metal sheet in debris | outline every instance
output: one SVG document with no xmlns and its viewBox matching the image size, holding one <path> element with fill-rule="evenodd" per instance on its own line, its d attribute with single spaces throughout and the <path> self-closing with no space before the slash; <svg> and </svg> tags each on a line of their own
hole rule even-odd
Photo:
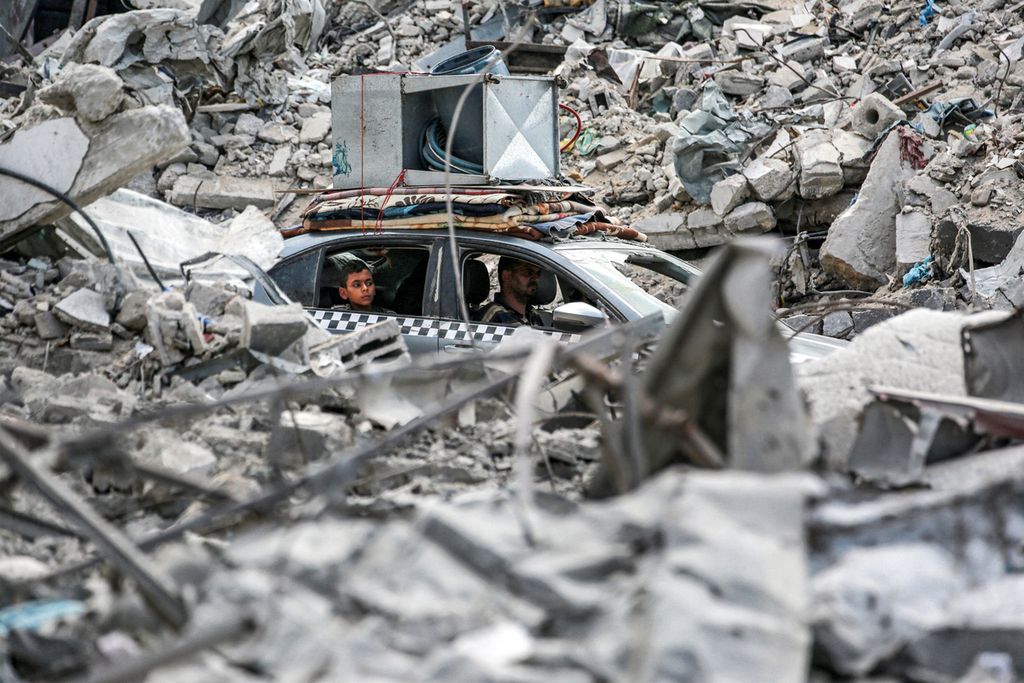
<svg viewBox="0 0 1024 683">
<path fill-rule="evenodd" d="M 964 353 L 965 377 L 970 395 L 985 398 L 1024 403 L 1024 382 L 1020 381 L 1024 374 L 1024 356 L 1020 353 L 1024 344 L 1024 315 L 1018 311 L 1001 320 L 968 325 L 962 330 L 961 339 Z"/>
</svg>

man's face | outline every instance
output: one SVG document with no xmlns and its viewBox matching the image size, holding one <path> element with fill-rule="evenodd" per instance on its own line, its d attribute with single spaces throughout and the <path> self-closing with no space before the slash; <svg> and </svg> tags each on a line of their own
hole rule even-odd
<svg viewBox="0 0 1024 683">
<path fill-rule="evenodd" d="M 538 266 L 520 262 L 506 272 L 503 283 L 505 290 L 523 302 L 531 302 L 537 291 L 539 279 L 541 272 Z"/>
<path fill-rule="evenodd" d="M 375 286 L 372 275 L 367 268 L 359 272 L 348 274 L 346 284 L 338 289 L 342 299 L 346 300 L 354 308 L 367 308 L 371 306 L 375 296 Z"/>
</svg>

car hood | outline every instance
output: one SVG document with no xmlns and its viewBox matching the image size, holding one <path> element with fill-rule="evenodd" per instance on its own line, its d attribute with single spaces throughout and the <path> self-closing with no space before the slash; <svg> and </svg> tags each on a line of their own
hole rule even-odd
<svg viewBox="0 0 1024 683">
<path fill-rule="evenodd" d="M 850 342 L 821 335 L 808 333 L 802 333 L 794 336 L 790 328 L 785 327 L 783 334 L 789 345 L 791 362 L 795 365 L 825 357 L 835 351 L 847 347 Z"/>
</svg>

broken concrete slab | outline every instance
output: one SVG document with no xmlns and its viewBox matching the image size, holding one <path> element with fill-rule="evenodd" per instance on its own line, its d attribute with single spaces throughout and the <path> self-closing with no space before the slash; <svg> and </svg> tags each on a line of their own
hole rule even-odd
<svg viewBox="0 0 1024 683">
<path fill-rule="evenodd" d="M 55 314 L 66 323 L 72 326 L 86 330 L 105 331 L 110 327 L 110 315 L 106 309 L 105 296 L 91 289 L 82 288 L 73 292 L 54 307 Z"/>
<path fill-rule="evenodd" d="M 275 151 L 271 161 L 268 165 L 267 170 L 268 175 L 277 177 L 285 175 L 287 167 L 292 155 L 291 150 L 287 147 L 280 147 Z"/>
<path fill-rule="evenodd" d="M 822 444 L 824 458 L 834 467 L 843 468 L 857 433 L 857 419 L 863 407 L 875 399 L 866 387 L 883 384 L 897 388 L 952 394 L 962 396 L 966 394 L 963 353 L 960 347 L 960 331 L 969 318 L 960 314 L 915 310 L 874 326 L 857 336 L 849 346 L 826 357 L 796 366 L 798 381 L 810 404 L 812 419 Z"/>
<path fill-rule="evenodd" d="M 813 576 L 815 644 L 820 656 L 832 671 L 849 676 L 864 676 L 942 619 L 948 601 L 968 586 L 952 556 L 942 548 L 923 543 L 895 544 L 871 548 L 855 548 L 840 557 L 839 561 Z"/>
<path fill-rule="evenodd" d="M 828 131 L 812 130 L 806 132 L 796 140 L 796 154 L 800 168 L 799 185 L 799 195 L 807 199 L 817 199 L 834 195 L 842 189 L 845 181 L 840 161 L 842 156 L 833 144 Z"/>
<path fill-rule="evenodd" d="M 73 179 L 66 192 L 81 205 L 86 205 L 125 184 L 142 172 L 172 157 L 190 144 L 191 138 L 183 115 L 179 110 L 166 107 L 147 106 L 112 115 L 87 133 L 88 151 L 77 163 L 74 156 L 69 160 L 57 161 L 49 171 Z M 51 198 L 40 198 L 14 217 L 0 220 L 0 244 L 10 244 L 38 226 L 54 222 L 70 213 L 70 209 L 63 203 Z M 32 146 L 31 154 L 39 158 L 67 153 L 66 146 L 75 136 L 65 137 L 66 133 L 53 132 L 45 144 L 41 140 Z M 11 178 L 0 177 L 0 197 L 20 197 L 27 192 L 25 185 Z M 59 124 L 66 128 L 73 124 L 72 119 L 59 119 L 71 122 Z M 67 169 L 57 171 L 63 164 L 69 164 Z M 5 164 L 9 163 L 8 159 L 0 152 Z M 18 134 L 30 134 L 30 128 Z M 0 206 L 7 206 L 6 201 L 0 201 Z M 41 179 L 46 181 L 51 175 L 45 175 Z"/>
<path fill-rule="evenodd" d="M 260 129 L 256 136 L 261 141 L 277 145 L 296 142 L 298 139 L 298 133 L 293 126 L 280 123 L 268 123 Z"/>
<path fill-rule="evenodd" d="M 744 174 L 735 174 L 726 177 L 713 185 L 711 191 L 711 206 L 717 215 L 723 216 L 731 211 L 740 204 L 748 197 L 750 188 Z"/>
<path fill-rule="evenodd" d="M 327 137 L 331 129 L 331 113 L 328 109 L 316 113 L 311 117 L 303 121 L 302 127 L 299 133 L 299 142 L 304 144 L 317 143 Z"/>
<path fill-rule="evenodd" d="M 72 117 L 46 121 L 33 127 L 16 131 L 12 139 L 0 147 L 0 164 L 5 168 L 42 181 L 65 193 L 70 191 L 89 147 L 89 139 Z M 6 222 L 17 218 L 33 207 L 53 199 L 52 195 L 43 190 L 5 176 L 0 176 L 0 229 Z"/>
<path fill-rule="evenodd" d="M 784 59 L 803 63 L 815 60 L 823 56 L 825 51 L 826 39 L 818 37 L 810 37 L 808 36 L 795 38 L 775 48 L 778 54 Z"/>
<path fill-rule="evenodd" d="M 980 655 L 987 652 L 1006 653 L 1012 667 L 1011 676 L 1017 678 L 1024 674 L 1024 587 L 1024 577 L 1017 575 L 1003 578 L 957 596 L 948 602 L 946 613 L 922 635 L 907 646 L 892 667 L 896 671 L 914 670 L 916 676 L 927 676 L 932 680 L 962 680 Z"/>
<path fill-rule="evenodd" d="M 907 203 L 916 206 L 928 206 L 935 217 L 943 217 L 948 209 L 959 204 L 959 198 L 952 192 L 933 180 L 925 172 L 918 172 L 906 185 L 908 191 Z"/>
<path fill-rule="evenodd" d="M 806 79 L 806 71 L 800 63 L 796 61 L 788 61 L 784 65 L 780 65 L 769 77 L 768 82 L 775 85 L 783 88 L 792 93 L 796 93 L 807 87 Z"/>
<path fill-rule="evenodd" d="M 243 210 L 249 206 L 260 208 L 269 208 L 275 205 L 274 182 L 263 178 L 247 178 L 226 176 L 200 177 L 192 175 L 183 175 L 176 180 L 170 194 L 170 202 L 178 206 Z"/>
<path fill-rule="evenodd" d="M 127 263 L 141 275 L 147 270 L 129 234 L 134 237 L 158 274 L 172 277 L 180 274 L 180 263 L 209 252 L 244 255 L 262 268 L 269 268 L 281 250 L 283 239 L 271 221 L 258 209 L 250 207 L 225 224 L 215 224 L 156 199 L 123 188 L 89 205 L 88 212 L 104 233 L 117 258 Z M 91 231 L 80 217 L 72 217 L 60 223 L 78 242 L 94 253 L 101 254 L 100 247 Z M 199 273 L 196 277 L 211 278 L 227 275 L 248 280 L 249 275 L 242 269 L 227 261 L 223 260 Z"/>
<path fill-rule="evenodd" d="M 113 114 L 121 107 L 124 97 L 123 93 L 124 83 L 114 70 L 107 67 L 94 64 L 71 64 L 63 71 L 57 80 L 40 91 L 38 95 L 40 101 L 51 104 L 70 114 L 77 114 L 86 121 L 96 123 L 102 121 Z"/>
<path fill-rule="evenodd" d="M 687 226 L 687 213 L 663 213 L 636 221 L 635 227 L 648 236 L 648 242 L 660 249 L 669 251 L 678 250 L 684 250 L 697 248 L 695 241 Z"/>
<path fill-rule="evenodd" d="M 987 207 L 970 206 L 967 210 L 967 227 L 971 235 L 974 258 L 987 264 L 1000 264 L 1007 258 L 1018 236 L 1024 232 L 1024 223 L 1019 219 L 1010 222 L 1000 213 L 990 211 Z"/>
<path fill-rule="evenodd" d="M 873 141 L 851 132 L 841 129 L 833 131 L 832 142 L 840 154 L 840 164 L 843 170 L 845 185 L 856 185 L 862 183 L 870 166 L 870 160 L 874 150 Z"/>
<path fill-rule="evenodd" d="M 895 218 L 901 206 L 902 183 L 911 173 L 909 165 L 901 160 L 898 134 L 893 130 L 881 145 L 856 201 L 834 221 L 820 250 L 820 259 L 823 270 L 852 288 L 871 290 L 887 282 L 887 277 L 896 270 L 896 241 Z"/>
<path fill-rule="evenodd" d="M 779 159 L 762 157 L 755 160 L 744 169 L 743 174 L 746 178 L 755 197 L 762 202 L 774 201 L 785 201 L 796 191 L 796 178 L 790 165 Z"/>
</svg>

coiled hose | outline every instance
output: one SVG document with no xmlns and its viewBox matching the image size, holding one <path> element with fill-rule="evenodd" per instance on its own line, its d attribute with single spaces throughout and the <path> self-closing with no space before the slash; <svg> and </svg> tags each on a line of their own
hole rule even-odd
<svg viewBox="0 0 1024 683">
<path fill-rule="evenodd" d="M 445 171 L 445 156 L 446 134 L 440 122 L 440 118 L 435 117 L 424 128 L 422 137 L 421 156 L 422 161 L 427 167 L 440 171 Z M 457 172 L 471 174 L 484 174 L 482 165 L 458 158 L 453 154 L 450 159 L 451 169 Z"/>
</svg>

